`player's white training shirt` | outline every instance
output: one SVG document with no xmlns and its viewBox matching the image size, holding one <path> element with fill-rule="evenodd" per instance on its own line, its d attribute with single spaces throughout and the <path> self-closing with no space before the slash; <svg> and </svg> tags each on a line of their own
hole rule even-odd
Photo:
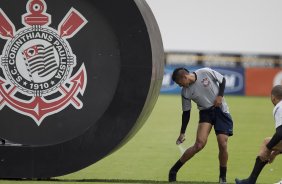
<svg viewBox="0 0 282 184">
<path fill-rule="evenodd" d="M 187 111 L 191 109 L 191 100 L 193 100 L 197 105 L 199 110 L 203 110 L 212 107 L 217 96 L 219 91 L 219 83 L 222 83 L 223 77 L 221 74 L 216 71 L 209 68 L 203 68 L 195 71 L 197 78 L 198 79 L 194 82 L 196 83 L 190 84 L 187 88 L 183 87 L 181 92 L 182 98 L 182 109 L 183 111 Z M 228 107 L 223 97 L 221 108 L 224 112 L 229 113 Z"/>
<path fill-rule="evenodd" d="M 273 114 L 275 121 L 275 128 L 276 128 L 282 125 L 282 101 L 281 101 L 277 104 L 276 105 L 273 110 Z"/>
</svg>

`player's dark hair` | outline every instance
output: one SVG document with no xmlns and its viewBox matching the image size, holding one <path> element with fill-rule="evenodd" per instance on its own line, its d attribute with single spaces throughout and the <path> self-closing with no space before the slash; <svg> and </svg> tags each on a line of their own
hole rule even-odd
<svg viewBox="0 0 282 184">
<path fill-rule="evenodd" d="M 280 100 L 281 98 L 282 100 L 282 85 L 277 85 L 273 87 L 271 93 L 271 94 Z"/>
<path fill-rule="evenodd" d="M 182 68 L 177 68 L 173 71 L 172 78 L 172 79 L 175 83 L 178 78 L 181 70 L 182 71 L 186 71 L 188 74 L 189 72 L 186 68 L 180 67 Z"/>
</svg>

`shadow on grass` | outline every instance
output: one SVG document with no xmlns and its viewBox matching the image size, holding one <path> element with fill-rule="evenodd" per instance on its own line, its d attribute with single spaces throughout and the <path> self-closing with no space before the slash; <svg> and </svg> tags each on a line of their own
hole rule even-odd
<svg viewBox="0 0 282 184">
<path fill-rule="evenodd" d="M 70 182 L 93 183 L 117 183 L 134 184 L 138 183 L 141 184 L 148 184 L 165 183 L 169 183 L 168 181 L 164 181 L 148 180 L 139 180 L 121 179 L 60 179 L 52 178 L 50 179 L 3 179 L 5 180 L 24 181 L 49 181 L 61 183 L 65 182 L 66 183 Z M 171 184 L 215 184 L 218 182 L 210 182 L 192 181 L 177 181 L 179 182 L 174 182 Z"/>
</svg>

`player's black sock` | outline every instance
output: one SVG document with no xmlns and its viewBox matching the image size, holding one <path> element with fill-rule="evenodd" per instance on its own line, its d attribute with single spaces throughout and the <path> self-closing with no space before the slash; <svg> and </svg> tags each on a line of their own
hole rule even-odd
<svg viewBox="0 0 282 184">
<path fill-rule="evenodd" d="M 259 156 L 258 158 L 257 156 L 256 160 L 253 170 L 251 174 L 248 179 L 250 184 L 255 184 L 258 177 L 260 173 L 264 167 L 267 163 L 267 161 L 262 161 Z"/>
<path fill-rule="evenodd" d="M 169 182 L 173 182 L 176 181 L 176 176 L 178 171 L 183 165 L 183 164 L 179 159 L 173 166 L 170 170 L 169 173 Z"/>
<path fill-rule="evenodd" d="M 220 166 L 220 178 L 226 178 L 227 167 L 224 167 Z"/>
<path fill-rule="evenodd" d="M 170 172 L 172 172 L 177 173 L 179 169 L 183 166 L 183 164 L 179 159 L 173 166 L 170 170 Z"/>
</svg>

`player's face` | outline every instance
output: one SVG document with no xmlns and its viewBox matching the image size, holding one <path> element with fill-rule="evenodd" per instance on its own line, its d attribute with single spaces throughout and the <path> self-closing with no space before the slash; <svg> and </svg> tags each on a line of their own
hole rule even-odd
<svg viewBox="0 0 282 184">
<path fill-rule="evenodd" d="M 274 95 L 271 95 L 271 100 L 274 106 L 275 104 L 276 106 L 276 99 Z"/>
<path fill-rule="evenodd" d="M 178 79 L 177 84 L 181 87 L 188 87 L 189 85 L 189 80 L 187 75 L 184 75 L 179 78 L 181 79 Z"/>
</svg>

